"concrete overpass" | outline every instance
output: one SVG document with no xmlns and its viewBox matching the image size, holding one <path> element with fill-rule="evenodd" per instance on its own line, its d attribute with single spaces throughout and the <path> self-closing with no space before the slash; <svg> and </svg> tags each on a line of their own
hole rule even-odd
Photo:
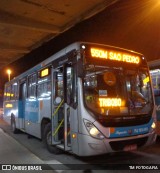
<svg viewBox="0 0 160 173">
<path fill-rule="evenodd" d="M 103 10 L 109 6 L 117 2 L 119 0 L 56 0 L 38 0 L 40 1 L 32 0 L 1 0 L 0 3 L 0 68 L 1 68 L 8 64 L 17 60 L 43 44 L 66 31 L 70 28 L 86 19 L 87 19 Z"/>
</svg>

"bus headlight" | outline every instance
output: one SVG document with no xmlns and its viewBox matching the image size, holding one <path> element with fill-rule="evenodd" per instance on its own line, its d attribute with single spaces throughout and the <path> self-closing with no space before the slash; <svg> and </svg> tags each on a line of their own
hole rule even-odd
<svg viewBox="0 0 160 173">
<path fill-rule="evenodd" d="M 104 139 L 104 135 L 89 121 L 85 119 L 84 118 L 84 123 L 87 130 L 92 137 L 99 139 Z"/>
<path fill-rule="evenodd" d="M 156 128 L 156 123 L 154 121 L 151 126 L 153 130 L 154 129 Z"/>
<path fill-rule="evenodd" d="M 156 128 L 156 124 L 157 123 L 153 122 L 150 129 L 150 133 L 152 133 Z"/>
</svg>

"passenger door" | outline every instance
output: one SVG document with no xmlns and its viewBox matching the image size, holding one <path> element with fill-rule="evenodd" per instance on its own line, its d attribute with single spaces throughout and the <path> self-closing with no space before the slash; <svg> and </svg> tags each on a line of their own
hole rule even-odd
<svg viewBox="0 0 160 173">
<path fill-rule="evenodd" d="M 52 144 L 66 151 L 69 151 L 71 148 L 70 129 L 70 104 L 69 106 L 71 93 L 72 84 L 71 73 L 71 69 L 72 69 L 70 65 L 65 65 L 65 66 L 58 68 L 53 74 L 53 100 L 52 119 Z"/>
</svg>

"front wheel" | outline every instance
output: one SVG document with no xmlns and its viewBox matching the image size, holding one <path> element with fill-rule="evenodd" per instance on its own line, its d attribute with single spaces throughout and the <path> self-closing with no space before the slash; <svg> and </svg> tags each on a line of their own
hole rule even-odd
<svg viewBox="0 0 160 173">
<path fill-rule="evenodd" d="M 50 135 L 52 135 L 51 128 L 51 123 L 49 123 L 45 126 L 44 133 L 44 141 L 47 148 L 49 152 L 56 154 L 62 153 L 61 152 L 61 150 L 52 145 L 51 142 L 52 138 L 51 140 L 52 136 Z"/>
</svg>

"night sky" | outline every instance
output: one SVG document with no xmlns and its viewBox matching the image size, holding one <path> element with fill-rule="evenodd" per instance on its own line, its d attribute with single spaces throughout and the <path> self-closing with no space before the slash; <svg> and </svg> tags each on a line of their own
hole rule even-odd
<svg viewBox="0 0 160 173">
<path fill-rule="evenodd" d="M 17 61 L 9 65 L 9 66 L 14 72 L 12 77 L 15 76 L 40 62 L 66 46 L 71 43 L 78 41 L 87 41 L 106 44 L 120 47 L 133 50 L 141 53 L 145 55 L 148 61 L 152 61 L 160 58 L 160 0 L 120 0 L 118 3 L 114 4 L 95 16 L 80 23 L 75 26 L 69 30 L 62 34 L 28 54 Z M 3 84 L 7 79 L 7 75 L 1 76 L 0 83 L 0 88 L 2 88 Z"/>
</svg>

